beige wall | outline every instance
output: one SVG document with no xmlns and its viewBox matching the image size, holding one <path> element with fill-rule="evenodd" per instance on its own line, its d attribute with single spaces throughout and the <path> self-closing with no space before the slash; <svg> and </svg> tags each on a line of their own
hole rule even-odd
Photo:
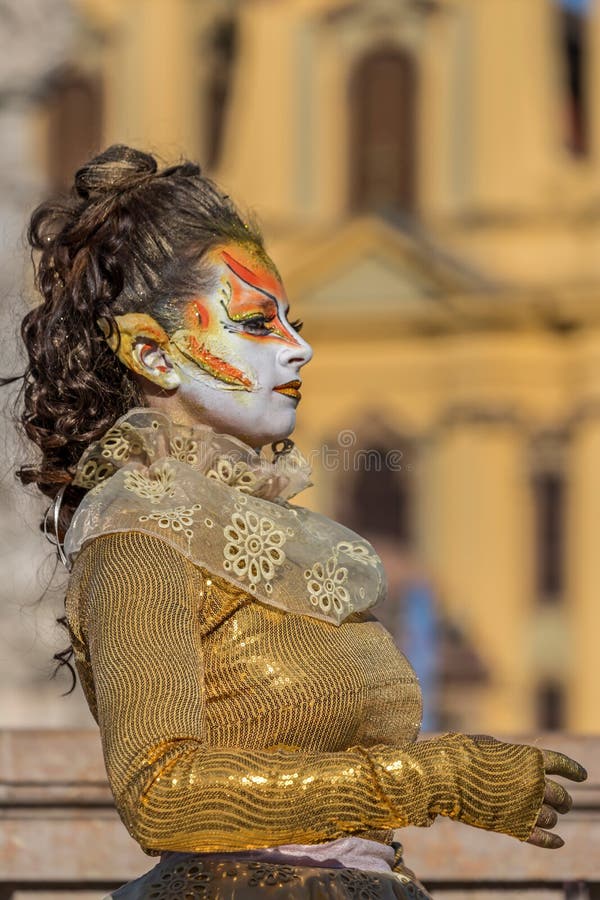
<svg viewBox="0 0 600 900">
<path fill-rule="evenodd" d="M 598 608 L 592 597 L 600 578 L 596 560 L 594 522 L 600 513 L 592 475 L 597 436 L 584 449 L 576 436 L 566 466 L 575 509 L 570 513 L 566 603 L 547 610 L 535 595 L 534 574 L 535 542 L 531 488 L 533 438 L 546 430 L 559 429 L 571 420 L 574 400 L 572 386 L 580 377 L 582 349 L 580 340 L 566 341 L 530 331 L 447 337 L 433 341 L 410 336 L 373 340 L 340 336 L 340 324 L 312 338 L 307 308 L 307 336 L 314 344 L 315 356 L 304 376 L 305 387 L 296 438 L 303 448 L 336 445 L 336 435 L 357 428 L 373 415 L 420 444 L 418 468 L 420 535 L 418 553 L 438 590 L 446 612 L 461 626 L 493 675 L 479 714 L 479 728 L 521 731 L 535 724 L 535 691 L 541 678 L 565 679 L 572 700 L 569 725 L 579 732 L 599 729 L 597 685 L 592 662 L 598 627 Z M 336 509 L 336 492 L 351 475 L 316 469 L 316 486 L 300 500 L 310 507 Z"/>
<path fill-rule="evenodd" d="M 433 578 L 447 613 L 458 620 L 492 673 L 473 729 L 519 730 L 536 726 L 534 695 L 538 679 L 556 672 L 566 685 L 571 728 L 600 731 L 600 714 L 594 669 L 596 636 L 600 629 L 595 536 L 600 510 L 600 424 L 595 412 L 577 417 L 581 406 L 600 392 L 600 339 L 597 331 L 596 290 L 600 283 L 600 221 L 596 210 L 600 185 L 600 116 L 594 117 L 590 157 L 575 162 L 560 142 L 560 59 L 555 44 L 554 5 L 547 0 L 444 0 L 435 12 L 415 13 L 415 5 L 379 0 L 349 5 L 338 0 L 256 0 L 238 4 L 239 46 L 226 120 L 225 145 L 216 176 L 235 197 L 260 215 L 316 354 L 306 374 L 297 441 L 307 451 L 376 413 L 396 431 L 421 441 L 418 501 L 420 562 Z M 206 138 L 201 129 L 210 59 L 200 51 L 202 34 L 230 4 L 182 0 L 77 0 L 84 27 L 72 53 L 76 59 L 94 36 L 95 62 L 103 74 L 106 94 L 105 142 L 135 142 L 170 158 L 203 156 Z M 347 224 L 348 78 L 361 53 L 384 40 L 414 52 L 419 69 L 417 140 L 419 210 L 428 238 L 400 238 L 366 223 Z M 547 429 L 568 429 L 566 465 L 569 488 L 567 591 L 558 611 L 543 610 L 534 596 L 530 442 Z M 339 481 L 315 467 L 316 487 L 301 501 L 331 511 Z M 600 52 L 590 66 L 592 107 L 600 93 Z M 591 47 L 600 44 L 600 13 L 596 4 L 589 26 Z M 575 318 L 575 332 L 559 332 L 551 326 L 556 317 Z M 40 166 L 44 159 L 42 128 L 38 130 Z M 489 281 L 504 285 L 502 294 L 486 288 Z"/>
</svg>

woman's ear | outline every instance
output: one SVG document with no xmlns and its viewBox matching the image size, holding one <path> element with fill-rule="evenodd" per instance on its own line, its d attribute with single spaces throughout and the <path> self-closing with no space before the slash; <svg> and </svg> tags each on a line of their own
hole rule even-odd
<svg viewBox="0 0 600 900">
<path fill-rule="evenodd" d="M 169 337 L 164 329 L 150 316 L 144 313 L 129 313 L 115 317 L 116 331 L 111 334 L 106 320 L 100 319 L 97 324 L 105 335 L 108 344 L 124 365 L 137 374 L 142 376 L 165 390 L 173 390 L 180 386 L 180 378 L 172 363 Z"/>
</svg>

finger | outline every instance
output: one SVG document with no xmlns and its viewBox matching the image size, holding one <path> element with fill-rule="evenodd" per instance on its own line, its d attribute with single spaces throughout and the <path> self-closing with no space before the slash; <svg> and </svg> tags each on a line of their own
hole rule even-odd
<svg viewBox="0 0 600 900">
<path fill-rule="evenodd" d="M 581 782 L 587 779 L 587 771 L 578 762 L 564 754 L 553 750 L 542 750 L 543 762 L 546 774 L 561 776 L 573 781 Z"/>
<path fill-rule="evenodd" d="M 559 836 L 543 830 L 536 826 L 534 829 L 527 842 L 539 847 L 546 849 L 558 849 L 564 845 L 563 839 Z"/>
<path fill-rule="evenodd" d="M 557 811 L 547 804 L 544 804 L 541 809 L 537 820 L 536 825 L 542 828 L 551 829 L 555 827 L 558 821 L 558 815 Z"/>
<path fill-rule="evenodd" d="M 563 814 L 567 812 L 572 808 L 573 802 L 571 796 L 562 785 L 550 779 L 547 779 L 543 802 L 557 810 L 558 812 Z"/>
</svg>

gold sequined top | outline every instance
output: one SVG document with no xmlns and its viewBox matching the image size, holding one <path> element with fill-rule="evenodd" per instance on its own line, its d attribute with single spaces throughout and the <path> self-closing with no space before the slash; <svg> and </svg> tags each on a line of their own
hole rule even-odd
<svg viewBox="0 0 600 900">
<path fill-rule="evenodd" d="M 413 743 L 411 731 L 419 717 L 420 697 L 413 673 L 385 630 L 367 611 L 354 613 L 339 625 L 268 606 L 240 588 L 208 572 L 159 536 L 132 531 L 95 537 L 81 550 L 73 568 L 66 607 L 78 669 L 90 707 L 99 724 L 109 779 L 120 815 L 129 831 L 147 852 L 238 850 L 294 843 L 314 844 L 349 834 L 372 836 L 372 830 L 430 824 L 437 814 L 524 839 L 528 838 L 542 803 L 544 776 L 540 752 L 534 748 L 453 734 Z"/>
</svg>

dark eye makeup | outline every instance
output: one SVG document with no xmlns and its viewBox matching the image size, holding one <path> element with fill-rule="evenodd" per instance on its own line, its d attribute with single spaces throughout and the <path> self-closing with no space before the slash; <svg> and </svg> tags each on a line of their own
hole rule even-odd
<svg viewBox="0 0 600 900">
<path fill-rule="evenodd" d="M 248 319 L 243 322 L 243 329 L 249 331 L 254 334 L 269 334 L 270 332 L 268 325 L 276 316 L 265 317 L 267 316 L 259 315 Z M 290 325 L 298 334 L 303 327 L 303 323 L 300 319 L 290 323 Z"/>
<path fill-rule="evenodd" d="M 244 329 L 254 334 L 266 334 L 270 333 L 270 329 L 267 327 L 269 322 L 275 317 L 266 317 L 261 315 L 259 316 L 253 317 L 243 321 L 242 325 Z"/>
</svg>

